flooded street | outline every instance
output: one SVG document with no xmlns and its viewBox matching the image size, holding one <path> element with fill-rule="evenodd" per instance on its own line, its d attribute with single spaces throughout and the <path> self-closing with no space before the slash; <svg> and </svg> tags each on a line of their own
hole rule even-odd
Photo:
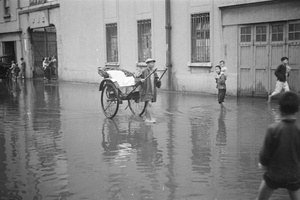
<svg viewBox="0 0 300 200">
<path fill-rule="evenodd" d="M 113 120 L 106 119 L 101 109 L 99 84 L 56 82 L 46 85 L 40 79 L 7 84 L 0 81 L 0 200 L 77 200 L 82 199 L 93 200 L 228 200 L 255 199 L 263 171 L 257 167 L 259 151 L 268 125 L 278 119 L 278 108 L 276 99 L 268 106 L 267 99 L 226 97 L 225 104 L 227 111 L 221 111 L 216 95 L 205 95 L 159 91 L 157 102 L 153 106 L 157 123 L 153 124 L 144 123 L 140 118 L 132 115 L 124 100 Z M 286 190 L 277 190 L 270 199 L 277 200 L 288 198 Z"/>
</svg>

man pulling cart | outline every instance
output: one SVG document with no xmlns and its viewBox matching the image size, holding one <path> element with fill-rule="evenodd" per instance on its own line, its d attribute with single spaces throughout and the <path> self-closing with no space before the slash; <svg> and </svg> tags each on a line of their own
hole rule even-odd
<svg viewBox="0 0 300 200">
<path fill-rule="evenodd" d="M 155 120 L 152 116 L 151 109 L 151 103 L 156 101 L 156 87 L 159 88 L 161 87 L 161 79 L 165 73 L 167 69 L 163 72 L 160 79 L 156 73 L 157 69 L 154 69 L 155 61 L 154 59 L 147 59 L 146 62 L 147 66 L 140 74 L 136 76 L 132 73 L 118 67 L 112 67 L 98 68 L 98 73 L 104 78 L 100 84 L 99 91 L 101 91 L 101 106 L 104 113 L 106 117 L 112 119 L 117 113 L 119 108 L 119 104 L 122 104 L 124 100 L 128 101 L 128 106 L 133 114 L 141 116 L 145 113 L 144 121 L 149 122 L 155 122 Z M 127 92 L 130 88 L 131 92 Z"/>
</svg>

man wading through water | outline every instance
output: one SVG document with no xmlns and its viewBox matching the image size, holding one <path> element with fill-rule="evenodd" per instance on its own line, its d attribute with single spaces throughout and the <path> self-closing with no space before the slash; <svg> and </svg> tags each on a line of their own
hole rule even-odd
<svg viewBox="0 0 300 200">
<path fill-rule="evenodd" d="M 142 73 L 136 77 L 140 78 L 141 84 L 140 95 L 141 101 L 146 102 L 145 117 L 145 122 L 154 123 L 156 122 L 156 119 L 152 117 L 152 102 L 156 102 L 157 93 L 156 88 L 156 87 L 160 88 L 161 86 L 161 82 L 156 72 L 153 73 L 150 77 L 146 79 L 147 76 L 151 74 L 154 70 L 155 62 L 156 62 L 153 58 L 149 58 L 145 61 L 147 65 L 147 67 L 141 72 Z"/>
</svg>

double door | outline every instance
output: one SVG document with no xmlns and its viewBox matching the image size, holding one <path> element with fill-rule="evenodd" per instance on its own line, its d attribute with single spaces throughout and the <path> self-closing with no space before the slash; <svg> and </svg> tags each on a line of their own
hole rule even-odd
<svg viewBox="0 0 300 200">
<path fill-rule="evenodd" d="M 238 92 L 238 96 L 266 96 L 272 92 L 275 88 L 275 85 L 277 80 L 274 74 L 277 67 L 281 62 L 281 57 L 286 56 L 289 58 L 289 65 L 292 69 L 288 81 L 291 91 L 300 92 L 300 73 L 299 75 L 300 67 L 300 21 L 291 21 L 291 22 L 245 25 L 239 27 L 239 55 Z"/>
</svg>

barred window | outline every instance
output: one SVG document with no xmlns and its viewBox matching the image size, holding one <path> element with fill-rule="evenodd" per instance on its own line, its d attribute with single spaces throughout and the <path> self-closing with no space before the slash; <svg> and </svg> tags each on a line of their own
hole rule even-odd
<svg viewBox="0 0 300 200">
<path fill-rule="evenodd" d="M 138 62 L 143 62 L 148 58 L 152 57 L 152 53 L 151 51 L 152 47 L 151 32 L 151 20 L 141 20 L 137 22 L 138 27 Z"/>
<path fill-rule="evenodd" d="M 272 30 L 271 28 L 272 32 L 272 41 L 283 41 L 283 25 L 272 25 Z"/>
<path fill-rule="evenodd" d="M 205 13 L 203 14 L 192 14 L 191 17 L 191 58 L 192 62 L 209 62 L 210 60 L 210 22 L 209 13 Z"/>
<path fill-rule="evenodd" d="M 256 26 L 256 42 L 266 42 L 267 40 L 267 27 L 265 26 Z"/>
<path fill-rule="evenodd" d="M 249 26 L 247 27 L 241 27 L 241 36 L 240 34 L 241 38 L 241 42 L 251 42 L 251 27 Z"/>
<path fill-rule="evenodd" d="M 118 42 L 117 27 L 117 23 L 113 23 L 111 24 L 106 24 L 106 44 L 107 58 L 107 62 L 118 62 Z"/>
<path fill-rule="evenodd" d="M 4 0 L 4 15 L 10 15 L 10 0 Z"/>
<path fill-rule="evenodd" d="M 29 0 L 29 5 L 31 6 L 45 3 L 49 1 L 52 1 L 50 0 Z"/>
<path fill-rule="evenodd" d="M 300 40 L 300 23 L 296 23 L 294 24 L 289 24 L 289 37 L 288 35 L 289 40 Z"/>
</svg>

